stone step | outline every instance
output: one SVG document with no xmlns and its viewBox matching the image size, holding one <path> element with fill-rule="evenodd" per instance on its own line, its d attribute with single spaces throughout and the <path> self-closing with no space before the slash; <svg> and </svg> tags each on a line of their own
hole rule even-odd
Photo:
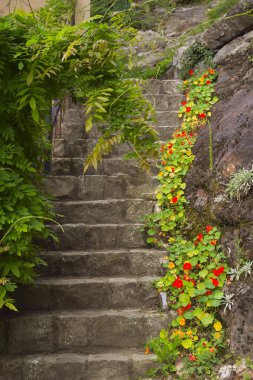
<svg viewBox="0 0 253 380">
<path fill-rule="evenodd" d="M 173 95 L 169 94 L 153 94 L 155 95 L 149 94 L 145 94 L 145 97 L 152 105 L 155 108 L 156 112 L 161 111 L 176 111 L 178 112 L 179 107 L 180 109 L 180 104 L 182 100 L 182 95 L 178 94 Z"/>
<path fill-rule="evenodd" d="M 141 276 L 160 275 L 159 259 L 168 253 L 152 249 L 140 250 L 121 250 L 84 251 L 56 251 L 42 252 L 41 257 L 49 264 L 40 269 L 46 276 L 104 276 Z"/>
<path fill-rule="evenodd" d="M 138 198 L 142 197 L 146 194 L 153 192 L 157 184 L 155 179 L 145 173 L 139 176 L 130 176 L 126 174 L 118 174 L 109 176 L 103 175 L 68 176 L 45 176 L 43 180 L 43 187 L 47 193 L 60 200 L 96 200 L 126 198 Z"/>
<path fill-rule="evenodd" d="M 87 157 L 88 154 L 92 151 L 94 147 L 97 142 L 98 136 L 94 138 L 78 139 L 64 139 L 58 138 L 53 140 L 52 155 L 53 158 L 64 158 L 68 157 L 79 158 Z M 132 150 L 130 144 L 119 144 L 121 145 L 116 145 L 111 153 L 104 157 L 117 156 L 115 157 L 122 156 Z"/>
<path fill-rule="evenodd" d="M 123 174 L 127 174 L 131 176 L 139 176 L 143 174 L 143 172 L 140 168 L 137 161 L 131 160 L 125 160 L 121 158 L 104 158 L 98 166 L 97 170 L 90 166 L 84 175 L 104 175 Z M 54 158 L 51 165 L 51 175 L 68 175 L 81 176 L 83 173 L 84 163 L 84 159 L 80 158 Z M 155 165 L 151 165 L 151 170 L 154 175 L 157 171 Z"/>
<path fill-rule="evenodd" d="M 156 359 L 155 355 L 144 355 L 143 351 L 135 349 L 120 350 L 119 348 L 107 350 L 103 348 L 102 352 L 95 353 L 91 354 L 70 352 L 66 353 L 55 353 L 31 355 L 21 357 L 9 356 L 0 356 L 0 373 L 4 380 L 139 380 L 148 369 L 157 367 Z"/>
<path fill-rule="evenodd" d="M 70 312 L 34 313 L 10 317 L 2 322 L 5 323 L 6 343 L 4 351 L 10 354 L 19 354 L 23 353 L 28 354 L 39 352 L 49 352 L 55 350 L 76 350 L 84 348 L 90 352 L 98 346 L 110 347 L 133 348 L 141 347 L 150 339 L 156 336 L 162 328 L 168 325 L 171 320 L 171 315 L 149 310 L 130 309 L 121 311 L 113 310 L 85 310 Z"/>
<path fill-rule="evenodd" d="M 146 94 L 151 95 L 166 94 L 171 96 L 180 95 L 181 93 L 178 87 L 179 87 L 182 82 L 178 80 L 164 80 L 154 79 L 150 79 L 145 81 L 143 85 L 145 95 Z"/>
<path fill-rule="evenodd" d="M 141 199 L 111 199 L 109 200 L 81 201 L 55 202 L 54 205 L 55 212 L 63 216 L 58 218 L 60 223 L 87 223 L 91 225 L 107 223 L 112 224 L 123 223 L 140 222 L 144 215 L 154 212 L 155 202 Z"/>
<path fill-rule="evenodd" d="M 179 125 L 178 110 L 180 106 L 181 95 L 177 95 L 172 97 L 165 95 L 145 95 L 149 100 L 154 103 L 160 101 L 161 104 L 158 110 L 156 110 L 156 123 L 152 126 L 157 127 L 166 125 L 171 127 L 173 126 L 178 127 Z M 77 119 L 73 110 L 69 110 L 65 117 L 64 121 L 61 126 L 61 131 L 59 136 L 55 136 L 58 138 L 70 141 L 77 140 L 93 139 L 97 139 L 100 135 L 99 128 L 102 132 L 104 130 L 95 126 L 87 133 L 84 126 L 84 119 L 82 120 Z M 165 104 L 169 104 L 166 108 Z"/>
<path fill-rule="evenodd" d="M 90 309 L 110 309 L 145 308 L 152 307 L 158 303 L 158 296 L 157 292 L 153 286 L 153 282 L 157 277 L 148 276 L 140 277 L 95 277 L 91 278 L 81 277 L 46 277 L 37 279 L 34 285 L 26 285 L 19 287 L 15 294 L 17 297 L 17 306 L 20 311 L 35 311 L 58 310 L 73 310 L 89 308 Z"/>
<path fill-rule="evenodd" d="M 146 234 L 141 231 L 143 224 L 106 224 L 88 225 L 81 223 L 74 224 L 70 223 L 68 224 L 63 224 L 62 227 L 64 231 L 58 226 L 53 225 L 49 227 L 56 233 L 59 238 L 59 243 L 56 242 L 51 239 L 39 241 L 39 245 L 46 250 L 90 250 L 113 249 L 119 249 L 121 248 L 130 249 L 146 247 Z"/>
</svg>

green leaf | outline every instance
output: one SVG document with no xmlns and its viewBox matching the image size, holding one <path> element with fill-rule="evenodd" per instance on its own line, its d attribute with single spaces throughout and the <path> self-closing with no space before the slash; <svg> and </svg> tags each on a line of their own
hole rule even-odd
<svg viewBox="0 0 253 380">
<path fill-rule="evenodd" d="M 28 87 L 29 87 L 33 80 L 33 71 L 31 70 L 27 76 L 27 83 Z"/>
<path fill-rule="evenodd" d="M 160 332 L 160 338 L 162 339 L 166 339 L 168 336 L 168 330 L 162 329 Z"/>
<path fill-rule="evenodd" d="M 34 111 L 36 110 L 36 100 L 34 98 L 33 96 L 30 100 L 30 103 L 29 101 L 31 109 Z"/>
<path fill-rule="evenodd" d="M 201 322 L 205 327 L 211 324 L 212 324 L 212 323 L 214 319 L 214 317 L 212 315 L 208 313 L 204 313 L 204 314 L 200 319 Z"/>
<path fill-rule="evenodd" d="M 193 315 L 197 317 L 199 319 L 200 319 L 204 312 L 203 309 L 199 308 L 197 308 L 193 311 Z"/>
<path fill-rule="evenodd" d="M 147 231 L 148 235 L 153 236 L 151 235 L 155 235 L 156 231 L 154 229 L 150 229 Z"/>
<path fill-rule="evenodd" d="M 203 278 L 207 276 L 208 274 L 208 270 L 205 269 L 199 272 L 199 276 Z"/>
<path fill-rule="evenodd" d="M 179 301 L 182 306 L 186 306 L 190 303 L 190 299 L 189 295 L 188 295 L 184 293 L 182 294 L 180 294 L 179 299 Z"/>
<path fill-rule="evenodd" d="M 186 349 L 188 349 L 193 346 L 193 343 L 191 339 L 187 339 L 183 340 L 181 344 L 182 344 L 182 346 Z"/>
<path fill-rule="evenodd" d="M 92 120 L 92 116 L 91 116 L 86 120 L 85 127 L 86 131 L 89 132 L 92 128 L 93 125 Z"/>
<path fill-rule="evenodd" d="M 16 311 L 18 311 L 17 308 L 13 305 L 14 304 L 10 302 L 6 302 L 5 304 L 7 308 L 8 307 L 10 310 L 18 312 Z"/>
<path fill-rule="evenodd" d="M 185 313 L 184 313 L 183 317 L 188 320 L 190 320 L 194 318 L 193 312 L 189 312 L 189 311 Z"/>
<path fill-rule="evenodd" d="M 18 69 L 21 71 L 24 67 L 23 61 L 22 63 L 21 60 L 18 64 Z"/>
</svg>

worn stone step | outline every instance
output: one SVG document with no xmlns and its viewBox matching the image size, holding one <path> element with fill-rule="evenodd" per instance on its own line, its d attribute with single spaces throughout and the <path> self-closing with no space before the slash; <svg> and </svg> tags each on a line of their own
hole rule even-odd
<svg viewBox="0 0 253 380">
<path fill-rule="evenodd" d="M 181 81 L 177 80 L 164 80 L 154 79 L 150 79 L 145 81 L 143 85 L 145 95 L 146 94 L 151 95 L 166 94 L 172 96 L 181 94 L 179 87 L 181 83 Z"/>
<path fill-rule="evenodd" d="M 153 94 L 155 95 L 149 94 L 145 94 L 145 98 L 150 102 L 157 112 L 158 111 L 176 111 L 180 108 L 180 104 L 182 100 L 182 95 L 178 94 L 173 95 L 169 94 Z"/>
<path fill-rule="evenodd" d="M 98 164 L 97 170 L 90 166 L 84 175 L 104 175 L 123 174 L 127 174 L 131 176 L 139 176 L 143 174 L 143 170 L 141 170 L 137 162 L 133 160 L 125 160 L 121 158 L 105 158 L 102 162 Z M 51 166 L 51 175 L 68 175 L 81 176 L 83 173 L 85 159 L 77 158 L 53 158 Z M 151 166 L 151 170 L 154 174 L 158 171 L 153 163 Z"/>
<path fill-rule="evenodd" d="M 43 187 L 47 193 L 60 200 L 88 200 L 128 198 L 139 198 L 148 193 L 152 193 L 157 185 L 156 179 L 144 173 L 139 176 L 130 176 L 126 174 L 118 174 L 109 176 L 103 175 L 67 176 L 53 176 L 49 175 L 44 177 L 43 182 Z"/>
<path fill-rule="evenodd" d="M 88 308 L 91 309 L 108 309 L 145 308 L 152 307 L 158 303 L 158 297 L 157 292 L 153 286 L 153 283 L 156 278 L 152 276 L 136 277 L 116 277 L 112 278 L 106 277 L 96 277 L 92 278 L 82 277 L 58 277 L 54 278 L 50 277 L 37 279 L 35 285 L 25 285 L 21 287 L 16 291 L 17 305 L 20 311 L 30 311 L 63 310 L 75 310 Z"/>
<path fill-rule="evenodd" d="M 180 124 L 180 120 L 178 117 L 178 112 L 176 111 L 157 111 L 156 114 L 157 123 L 154 126 L 155 129 L 160 126 L 168 126 L 168 127 L 173 129 L 174 127 L 174 130 L 178 128 Z"/>
<path fill-rule="evenodd" d="M 71 138 L 71 139 L 58 138 L 53 140 L 52 155 L 53 158 L 65 158 L 69 157 L 76 158 L 82 158 L 86 157 L 92 151 L 94 147 L 97 142 L 97 136 L 96 138 L 76 139 Z M 111 153 L 104 157 L 117 156 L 122 156 L 128 152 L 132 151 L 130 144 L 119 144 L 121 145 L 116 145 Z"/>
<path fill-rule="evenodd" d="M 12 354 L 29 354 L 37 352 L 46 352 L 54 350 L 73 350 L 85 348 L 88 351 L 92 351 L 96 346 L 130 348 L 142 347 L 148 340 L 157 335 L 162 328 L 166 327 L 171 320 L 171 315 L 149 310 L 130 309 L 126 310 L 88 310 L 90 311 L 83 310 L 71 312 L 33 313 L 8 318 L 4 323 L 6 324 L 6 337 L 5 352 Z"/>
<path fill-rule="evenodd" d="M 42 248 L 49 250 L 84 250 L 115 249 L 124 248 L 126 249 L 146 247 L 146 234 L 141 231 L 143 224 L 107 224 L 87 225 L 82 223 L 70 224 L 63 224 L 62 227 L 64 231 L 58 226 L 53 225 L 49 227 L 56 233 L 59 238 L 59 242 L 58 243 L 50 239 L 45 241 L 41 240 L 39 242 Z"/>
<path fill-rule="evenodd" d="M 148 214 L 153 212 L 155 206 L 155 202 L 141 199 L 113 199 L 109 200 L 83 201 L 54 202 L 54 206 L 55 212 L 63 216 L 57 219 L 62 223 L 82 223 L 95 224 L 112 223 L 110 224 L 123 223 L 140 222 L 143 215 Z"/>
<path fill-rule="evenodd" d="M 120 250 L 85 251 L 54 251 L 44 252 L 40 255 L 48 264 L 48 266 L 44 266 L 41 270 L 45 275 L 52 276 L 107 276 L 139 276 L 160 275 L 159 260 L 161 257 L 165 256 L 167 252 L 151 249 L 145 249 L 125 250 Z"/>
<path fill-rule="evenodd" d="M 119 348 L 113 349 L 113 348 L 105 352 L 105 349 L 101 352 L 91 354 L 70 352 L 66 353 L 55 353 L 31 355 L 21 357 L 9 356 L 0 356 L 0 373 L 4 380 L 137 380 L 141 379 L 143 375 L 149 368 L 153 368 L 157 366 L 155 355 L 144 355 L 143 351 L 135 349 L 121 350 Z"/>
</svg>

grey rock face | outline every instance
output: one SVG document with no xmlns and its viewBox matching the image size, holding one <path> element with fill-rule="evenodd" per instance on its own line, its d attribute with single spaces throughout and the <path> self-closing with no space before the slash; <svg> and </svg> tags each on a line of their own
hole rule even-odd
<svg viewBox="0 0 253 380">
<path fill-rule="evenodd" d="M 227 15 L 228 19 L 218 21 L 215 23 L 198 38 L 198 42 L 202 43 L 212 50 L 216 51 L 236 38 L 246 33 L 253 28 L 253 20 L 251 14 L 244 14 L 248 11 L 251 11 L 253 8 L 253 4 L 252 0 L 241 0 L 238 5 L 231 10 Z M 239 14 L 242 14 L 242 16 L 235 16 Z"/>
</svg>

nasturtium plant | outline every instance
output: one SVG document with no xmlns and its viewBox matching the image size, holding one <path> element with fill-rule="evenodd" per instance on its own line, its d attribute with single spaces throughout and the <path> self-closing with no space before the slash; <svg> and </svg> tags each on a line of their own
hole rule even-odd
<svg viewBox="0 0 253 380">
<path fill-rule="evenodd" d="M 224 341 L 224 332 L 222 324 L 217 318 L 217 310 L 221 303 L 224 294 L 222 290 L 227 280 L 228 267 L 226 263 L 226 258 L 219 244 L 221 234 L 217 227 L 209 225 L 205 226 L 196 234 L 191 233 L 195 227 L 187 220 L 186 207 L 187 201 L 184 193 L 186 186 L 184 182 L 184 178 L 194 159 L 192 151 L 199 130 L 205 127 L 211 114 L 211 106 L 219 100 L 214 93 L 214 81 L 216 77 L 216 71 L 210 67 L 200 76 L 195 76 L 193 70 L 189 71 L 190 78 L 184 81 L 182 88 L 185 94 L 178 115 L 182 120 L 181 128 L 175 132 L 170 140 L 161 147 L 161 155 L 159 167 L 160 171 L 157 177 L 159 184 L 156 195 L 159 212 L 147 216 L 147 223 L 149 230 L 149 242 L 167 250 L 167 254 L 163 259 L 163 270 L 164 276 L 156 281 L 155 286 L 159 292 L 167 292 L 169 307 L 174 310 L 177 314 L 166 333 L 166 341 L 161 342 L 159 337 L 148 343 L 148 347 L 153 350 L 163 364 L 162 369 L 167 362 L 167 372 L 174 371 L 170 358 L 160 356 L 160 348 L 165 346 L 166 342 L 175 355 L 174 367 L 178 360 L 182 360 L 184 364 L 183 370 L 199 360 L 206 358 L 211 362 L 215 362 L 218 357 Z"/>
</svg>

